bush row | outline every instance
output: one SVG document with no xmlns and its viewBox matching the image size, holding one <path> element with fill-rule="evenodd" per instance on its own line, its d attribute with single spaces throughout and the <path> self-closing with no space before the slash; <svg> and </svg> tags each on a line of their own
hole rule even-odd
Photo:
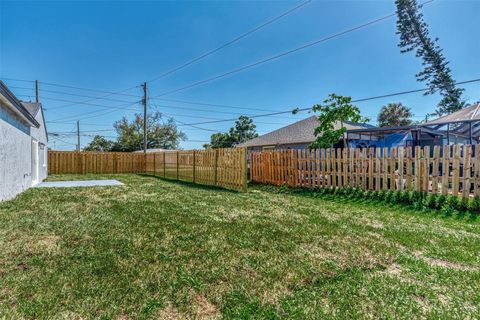
<svg viewBox="0 0 480 320">
<path fill-rule="evenodd" d="M 406 205 L 418 210 L 427 209 L 440 210 L 443 214 L 450 215 L 459 212 L 468 212 L 476 215 L 480 214 L 480 198 L 461 199 L 460 197 L 449 195 L 431 194 L 423 192 L 413 191 L 365 191 L 360 189 L 350 188 L 324 188 L 316 189 L 290 188 L 286 185 L 276 189 L 281 192 L 289 192 L 300 193 L 308 192 L 313 194 L 314 196 L 329 195 L 350 199 L 360 199 L 373 200 L 389 204 Z"/>
</svg>

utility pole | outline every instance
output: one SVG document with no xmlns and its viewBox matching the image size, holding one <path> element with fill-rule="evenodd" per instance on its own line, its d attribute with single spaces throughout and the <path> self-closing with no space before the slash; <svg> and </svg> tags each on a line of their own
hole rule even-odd
<svg viewBox="0 0 480 320">
<path fill-rule="evenodd" d="M 143 130 L 144 138 L 143 136 L 144 153 L 148 152 L 147 151 L 147 84 L 148 83 L 144 82 L 143 87 L 144 95 L 143 99 L 144 111 L 144 125 Z"/>
<path fill-rule="evenodd" d="M 35 80 L 35 89 L 36 99 L 36 103 L 39 103 L 39 91 L 38 80 Z"/>
<path fill-rule="evenodd" d="M 80 152 L 80 131 L 79 120 L 77 120 L 77 152 Z"/>
</svg>

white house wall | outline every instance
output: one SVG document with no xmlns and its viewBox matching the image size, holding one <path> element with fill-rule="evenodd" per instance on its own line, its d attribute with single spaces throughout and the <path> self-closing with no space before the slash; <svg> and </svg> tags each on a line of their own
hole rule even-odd
<svg viewBox="0 0 480 320">
<path fill-rule="evenodd" d="M 30 126 L 27 124 L 16 115 L 4 106 L 0 105 L 0 201 L 12 198 L 19 193 L 25 190 L 31 186 L 31 147 Z"/>
<path fill-rule="evenodd" d="M 31 127 L 31 137 L 39 142 L 39 182 L 43 181 L 47 177 L 48 173 L 48 158 L 47 160 L 48 152 L 48 143 L 46 129 L 44 126 L 44 122 L 42 109 L 40 109 L 34 119 L 40 124 L 40 128 Z M 44 150 L 40 149 L 40 144 L 44 144 Z"/>
</svg>

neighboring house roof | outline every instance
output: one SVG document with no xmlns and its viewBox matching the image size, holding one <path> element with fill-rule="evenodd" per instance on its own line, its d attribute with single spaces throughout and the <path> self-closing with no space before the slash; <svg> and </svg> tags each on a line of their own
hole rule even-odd
<svg viewBox="0 0 480 320">
<path fill-rule="evenodd" d="M 480 103 L 477 103 L 445 116 L 426 122 L 425 125 L 438 124 L 444 124 L 453 122 L 472 121 L 476 120 L 480 120 Z"/>
<path fill-rule="evenodd" d="M 171 150 L 159 148 L 150 148 L 152 149 L 147 149 L 146 152 L 149 153 L 160 152 L 169 151 L 173 151 Z M 134 153 L 141 153 L 145 152 L 142 150 L 138 150 L 140 151 L 134 151 Z"/>
<path fill-rule="evenodd" d="M 314 130 L 319 126 L 317 116 L 312 116 L 310 117 L 281 128 L 238 145 L 240 147 L 248 147 L 259 146 L 276 145 L 310 143 L 315 140 Z M 367 124 L 361 124 L 348 122 L 344 122 L 344 126 L 347 130 L 367 128 L 372 128 L 375 127 Z M 341 127 L 340 121 L 335 124 L 335 129 L 340 129 Z"/>
<path fill-rule="evenodd" d="M 16 97 L 0 79 L 0 96 L 1 100 L 4 100 L 5 104 L 9 107 L 31 125 L 36 127 L 40 127 L 40 125 L 33 115 L 28 111 Z"/>
</svg>

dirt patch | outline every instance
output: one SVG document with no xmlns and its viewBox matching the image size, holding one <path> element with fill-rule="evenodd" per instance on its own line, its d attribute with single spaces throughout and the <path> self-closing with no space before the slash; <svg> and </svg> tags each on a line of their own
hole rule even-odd
<svg viewBox="0 0 480 320">
<path fill-rule="evenodd" d="M 423 312 L 427 312 L 431 311 L 432 307 L 426 298 L 422 296 L 415 295 L 414 298 L 417 303 L 422 310 Z"/>
<path fill-rule="evenodd" d="M 193 299 L 194 303 L 194 312 L 196 316 L 196 319 L 216 319 L 220 318 L 220 314 L 216 306 L 207 300 L 205 296 L 201 294 L 196 294 Z"/>
<path fill-rule="evenodd" d="M 382 229 L 384 228 L 384 224 L 382 222 L 375 219 L 371 219 L 366 217 L 359 217 L 354 220 L 355 225 L 356 224 L 359 225 L 363 225 L 371 227 L 375 229 Z"/>
<path fill-rule="evenodd" d="M 37 244 L 40 248 L 41 250 L 46 251 L 49 253 L 52 253 L 58 250 L 58 242 L 61 238 L 55 235 L 48 235 L 43 237 L 39 240 Z"/>
<path fill-rule="evenodd" d="M 25 263 L 22 262 L 22 263 L 17 264 L 16 269 L 21 271 L 29 269 L 29 265 Z"/>
<path fill-rule="evenodd" d="M 399 264 L 394 263 L 390 265 L 389 265 L 385 271 L 385 273 L 389 274 L 390 275 L 396 276 L 400 274 L 401 274 L 402 270 Z"/>
<path fill-rule="evenodd" d="M 277 285 L 268 290 L 264 292 L 261 300 L 263 304 L 268 305 L 268 304 L 272 305 L 276 305 L 284 298 L 291 295 L 292 293 L 288 288 L 282 285 Z"/>
<path fill-rule="evenodd" d="M 79 314 L 75 313 L 71 311 L 64 311 L 66 312 L 62 312 L 59 316 L 58 314 L 59 318 L 59 319 L 63 319 L 78 320 L 82 320 L 87 319 L 87 318 Z"/>
<path fill-rule="evenodd" d="M 422 252 L 418 251 L 417 250 L 414 254 L 415 257 L 425 262 L 431 266 L 457 270 L 464 271 L 478 271 L 478 268 L 476 268 L 445 260 L 427 257 L 424 256 Z"/>
<path fill-rule="evenodd" d="M 170 304 L 169 303 L 166 307 L 158 312 L 157 319 L 168 320 L 185 320 L 188 318 L 183 314 L 181 313 L 175 308 Z"/>
<path fill-rule="evenodd" d="M 450 302 L 450 298 L 445 295 L 441 294 L 438 295 L 438 300 L 440 301 L 442 305 L 449 305 L 451 301 Z"/>
</svg>

